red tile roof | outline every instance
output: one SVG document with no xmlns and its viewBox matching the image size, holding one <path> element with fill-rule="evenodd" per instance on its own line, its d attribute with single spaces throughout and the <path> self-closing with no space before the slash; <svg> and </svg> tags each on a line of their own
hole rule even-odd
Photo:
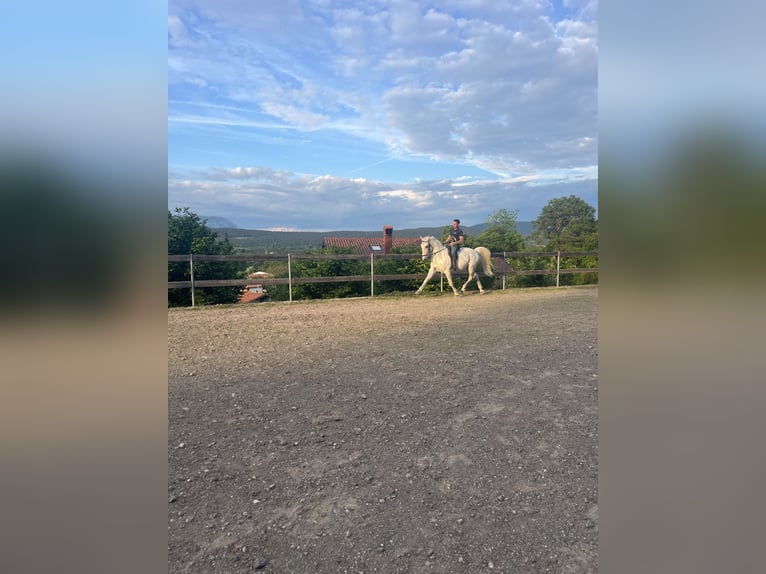
<svg viewBox="0 0 766 574">
<path fill-rule="evenodd" d="M 383 237 L 360 238 L 338 237 L 324 237 L 323 244 L 323 248 L 335 248 L 352 249 L 357 253 L 370 253 L 370 246 L 375 245 L 383 247 Z M 392 237 L 392 248 L 401 248 L 413 245 L 420 245 L 420 237 L 408 238 Z"/>
<path fill-rule="evenodd" d="M 268 299 L 268 291 L 260 284 L 248 284 L 242 291 L 239 298 L 239 303 L 249 303 L 264 298 Z M 258 274 L 249 274 L 247 278 L 253 278 L 253 276 L 258 276 Z"/>
<path fill-rule="evenodd" d="M 248 303 L 256 301 L 261 299 L 265 297 L 268 298 L 268 294 L 263 292 L 255 293 L 246 291 L 241 294 L 239 299 L 239 303 Z"/>
</svg>

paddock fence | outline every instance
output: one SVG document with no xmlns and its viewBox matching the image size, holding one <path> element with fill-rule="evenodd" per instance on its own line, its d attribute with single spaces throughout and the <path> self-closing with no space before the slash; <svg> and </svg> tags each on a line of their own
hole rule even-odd
<svg viewBox="0 0 766 574">
<path fill-rule="evenodd" d="M 168 255 L 168 263 L 189 262 L 189 280 L 168 282 L 168 289 L 185 288 L 191 289 L 191 303 L 195 305 L 195 288 L 240 286 L 245 287 L 256 282 L 262 286 L 288 285 L 289 301 L 293 301 L 292 289 L 294 285 L 307 284 L 354 282 L 370 282 L 370 296 L 375 296 L 375 285 L 376 281 L 415 280 L 423 281 L 428 273 L 390 274 L 376 274 L 376 261 L 401 259 L 406 260 L 421 259 L 420 254 L 384 254 L 372 252 L 368 254 L 289 254 L 284 255 L 254 254 L 208 255 L 200 254 Z M 560 287 L 560 275 L 580 273 L 598 273 L 598 267 L 578 268 L 561 267 L 561 257 L 574 257 L 597 256 L 599 251 L 556 251 L 552 252 L 492 252 L 492 257 L 495 275 L 502 278 L 502 289 L 506 289 L 507 277 L 527 275 L 556 275 L 556 287 Z M 271 277 L 224 279 L 195 279 L 194 270 L 194 262 L 238 262 L 251 263 L 270 260 L 287 261 L 287 277 Z M 330 276 L 301 276 L 297 277 L 293 275 L 293 262 L 299 260 L 364 260 L 369 259 L 369 273 L 362 275 Z M 555 259 L 555 268 L 537 269 L 515 269 L 512 261 L 531 257 Z M 454 277 L 468 276 L 466 272 L 455 272 Z M 444 277 L 440 272 L 440 287 L 444 290 Z"/>
</svg>

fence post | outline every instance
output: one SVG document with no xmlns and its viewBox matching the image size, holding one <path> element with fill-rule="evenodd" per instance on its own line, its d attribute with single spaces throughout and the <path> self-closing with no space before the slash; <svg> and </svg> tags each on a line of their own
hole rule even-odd
<svg viewBox="0 0 766 574">
<path fill-rule="evenodd" d="M 370 286 L 371 292 L 371 297 L 375 296 L 374 295 L 374 252 L 370 252 L 370 274 L 371 282 Z"/>
<path fill-rule="evenodd" d="M 288 253 L 288 278 L 289 298 L 289 302 L 292 302 L 292 284 L 291 263 L 291 255 L 292 254 Z"/>
<path fill-rule="evenodd" d="M 506 284 L 507 266 L 508 268 L 507 261 L 506 253 L 504 250 L 503 255 L 503 271 L 502 286 L 502 290 L 506 290 Z"/>
<path fill-rule="evenodd" d="M 556 283 L 556 287 L 559 287 L 559 283 L 560 263 L 560 251 L 557 251 L 557 256 Z"/>
<path fill-rule="evenodd" d="M 194 279 L 193 258 L 193 254 L 189 254 L 190 277 L 191 289 L 191 299 L 192 307 L 196 306 L 195 305 L 195 294 Z"/>
</svg>

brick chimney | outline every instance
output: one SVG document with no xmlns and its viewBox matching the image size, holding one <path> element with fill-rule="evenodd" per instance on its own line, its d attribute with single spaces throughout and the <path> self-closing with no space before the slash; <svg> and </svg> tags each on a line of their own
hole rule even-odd
<svg viewBox="0 0 766 574">
<path fill-rule="evenodd" d="M 383 252 L 386 254 L 390 253 L 392 246 L 392 240 L 393 226 L 389 225 L 385 225 L 383 228 Z"/>
</svg>

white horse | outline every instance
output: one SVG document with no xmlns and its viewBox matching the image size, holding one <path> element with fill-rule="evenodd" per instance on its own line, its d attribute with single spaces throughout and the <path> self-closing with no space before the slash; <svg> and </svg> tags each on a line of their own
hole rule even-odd
<svg viewBox="0 0 766 574">
<path fill-rule="evenodd" d="M 421 286 L 417 289 L 416 294 L 420 294 L 425 286 L 437 271 L 444 273 L 455 296 L 459 294 L 453 283 L 452 277 L 451 260 L 448 247 L 443 245 L 438 239 L 432 236 L 421 237 L 421 255 L 423 260 L 431 258 L 431 265 L 427 275 Z M 493 276 L 491 257 L 490 251 L 484 247 L 478 247 L 474 249 L 463 246 L 458 252 L 457 270 L 461 271 L 468 270 L 468 278 L 461 288 L 461 292 L 465 292 L 467 286 L 474 278 L 481 294 L 485 293 L 476 271 L 477 266 L 482 262 L 485 275 Z"/>
</svg>

